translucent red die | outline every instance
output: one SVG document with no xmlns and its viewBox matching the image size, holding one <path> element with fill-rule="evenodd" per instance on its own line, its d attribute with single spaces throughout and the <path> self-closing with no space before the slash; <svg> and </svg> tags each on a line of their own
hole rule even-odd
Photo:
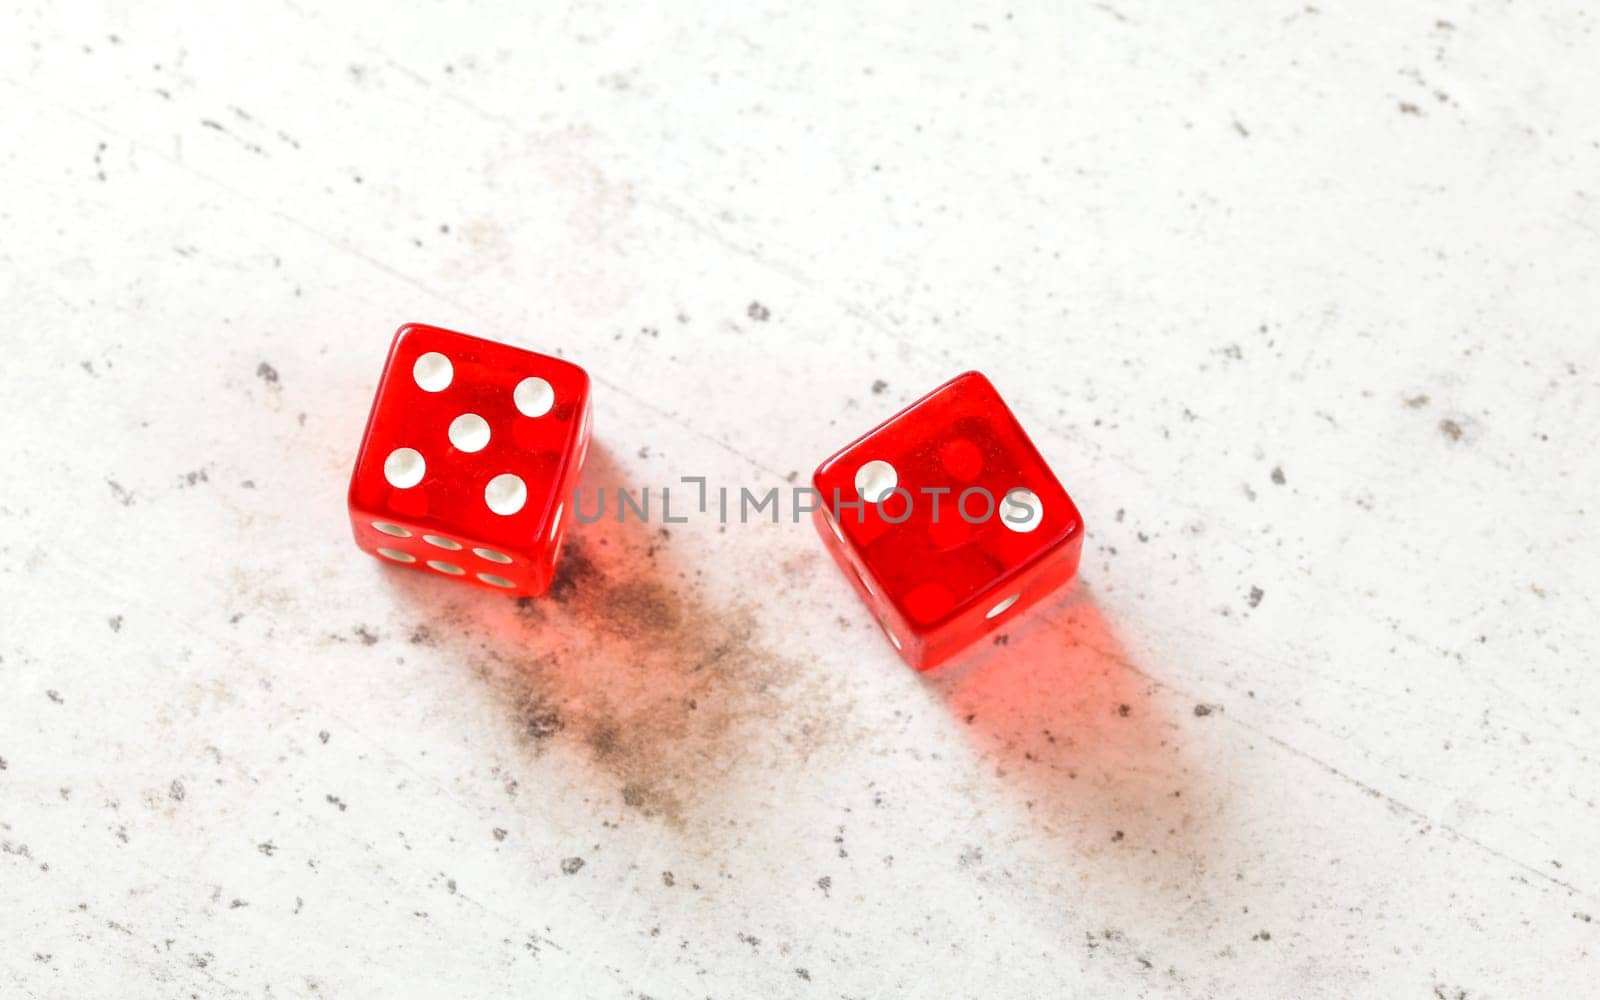
<svg viewBox="0 0 1600 1000">
<path fill-rule="evenodd" d="M 935 389 L 825 461 L 812 476 L 821 503 L 814 517 L 820 536 L 904 660 L 919 670 L 931 669 L 982 637 L 1003 628 L 1031 605 L 1073 579 L 1081 554 L 1084 529 L 1081 514 L 991 383 L 979 372 L 968 372 Z"/>
<path fill-rule="evenodd" d="M 380 379 L 351 480 L 347 503 L 357 546 L 385 561 L 515 594 L 536 595 L 549 587 L 571 513 L 570 503 L 590 438 L 590 384 L 586 372 L 571 362 L 440 328 L 410 323 L 396 333 Z"/>
</svg>

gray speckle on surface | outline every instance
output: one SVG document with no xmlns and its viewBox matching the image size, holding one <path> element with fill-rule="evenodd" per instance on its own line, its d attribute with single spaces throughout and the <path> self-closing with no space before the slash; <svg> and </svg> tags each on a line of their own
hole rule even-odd
<svg viewBox="0 0 1600 1000">
<path fill-rule="evenodd" d="M 1600 857 L 1593 850 L 1600 572 L 1588 484 L 1599 482 L 1600 244 L 1592 10 L 1554 5 L 1386 6 L 1149 10 L 1117 1 L 936 16 L 835 4 L 629 7 L 395 6 L 377 31 L 361 9 L 244 2 L 224 19 L 92 11 L 23 0 L 1 33 L 26 86 L 2 88 L 9 339 L 0 377 L 0 754 L 0 990 L 23 997 L 404 997 L 433 982 L 469 997 L 1148 997 L 1566 997 L 1592 994 Z M 783 493 L 893 408 L 974 367 L 988 375 L 1088 519 L 1078 584 L 1015 615 L 945 670 L 912 675 L 806 523 L 574 524 L 551 593 L 523 603 L 365 557 L 352 546 L 342 497 L 394 327 L 429 321 L 574 360 L 593 375 L 595 434 L 585 489 L 676 485 L 679 474 Z M 441 428 L 423 445 L 432 472 L 454 471 Z M 464 364 L 441 408 L 471 397 Z M 486 462 L 517 438 L 497 424 Z"/>
</svg>

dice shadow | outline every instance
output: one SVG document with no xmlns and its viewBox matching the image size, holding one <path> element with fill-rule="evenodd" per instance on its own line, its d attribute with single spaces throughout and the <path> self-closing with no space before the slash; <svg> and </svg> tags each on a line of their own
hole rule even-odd
<svg viewBox="0 0 1600 1000">
<path fill-rule="evenodd" d="M 682 831 L 722 828 L 738 813 L 740 777 L 759 773 L 757 728 L 815 726 L 816 719 L 793 717 L 780 693 L 805 672 L 763 643 L 753 605 L 713 603 L 701 595 L 693 574 L 676 564 L 669 554 L 670 526 L 629 516 L 619 524 L 612 501 L 616 487 L 637 488 L 637 480 L 598 442 L 593 443 L 582 476 L 580 513 L 593 518 L 599 489 L 606 490 L 605 516 L 591 524 L 572 523 L 553 584 L 545 595 L 514 599 L 405 570 L 395 570 L 396 589 L 417 622 L 412 638 L 452 658 L 475 677 L 496 727 L 482 738 L 487 749 L 511 746 L 515 751 L 497 763 L 513 788 L 529 785 L 555 754 L 577 759 L 590 773 L 579 785 L 600 807 L 648 817 Z M 826 691 L 803 702 L 826 712 Z M 711 845 L 714 838 L 685 836 L 684 843 Z"/>
<path fill-rule="evenodd" d="M 1080 867 L 1086 857 L 1096 859 L 1098 874 L 1122 873 L 1129 882 L 1181 892 L 1196 869 L 1206 864 L 1212 837 L 1209 785 L 1205 773 L 1191 762 L 1184 718 L 1169 692 L 1132 659 L 1089 589 L 1081 581 L 1065 594 L 1038 607 L 1017 625 L 924 680 L 941 698 L 998 781 L 1008 789 L 1031 822 Z"/>
</svg>

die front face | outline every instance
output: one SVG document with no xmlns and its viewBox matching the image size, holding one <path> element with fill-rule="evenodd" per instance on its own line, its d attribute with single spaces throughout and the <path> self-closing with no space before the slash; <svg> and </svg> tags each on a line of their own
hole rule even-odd
<svg viewBox="0 0 1600 1000">
<path fill-rule="evenodd" d="M 820 535 L 904 659 L 916 669 L 931 669 L 981 637 L 1000 628 L 1075 575 L 1082 547 L 1083 523 L 1078 510 L 987 378 L 971 371 L 939 387 L 824 462 L 812 477 L 821 505 L 814 516 Z"/>
<path fill-rule="evenodd" d="M 357 545 L 380 559 L 515 594 L 539 594 L 548 587 L 571 514 L 570 501 L 590 439 L 589 378 L 581 368 L 566 361 L 444 329 L 413 324 L 398 330 L 383 370 L 349 488 L 349 509 Z"/>
</svg>

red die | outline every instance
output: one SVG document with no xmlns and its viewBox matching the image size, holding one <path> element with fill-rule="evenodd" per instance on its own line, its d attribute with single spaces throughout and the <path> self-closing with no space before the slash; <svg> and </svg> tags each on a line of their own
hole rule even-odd
<svg viewBox="0 0 1600 1000">
<path fill-rule="evenodd" d="M 919 671 L 934 667 L 1071 579 L 1080 560 L 1084 530 L 1080 513 L 990 382 L 979 372 L 968 372 L 937 388 L 825 461 L 812 476 L 822 504 L 815 516 L 818 532 L 904 659 Z"/>
<path fill-rule="evenodd" d="M 590 426 L 589 378 L 582 368 L 562 360 L 440 328 L 409 323 L 397 332 L 380 380 L 351 481 L 348 503 L 357 546 L 381 558 L 519 594 L 540 594 L 549 586 L 564 534 L 565 515 L 587 450 Z"/>
</svg>

